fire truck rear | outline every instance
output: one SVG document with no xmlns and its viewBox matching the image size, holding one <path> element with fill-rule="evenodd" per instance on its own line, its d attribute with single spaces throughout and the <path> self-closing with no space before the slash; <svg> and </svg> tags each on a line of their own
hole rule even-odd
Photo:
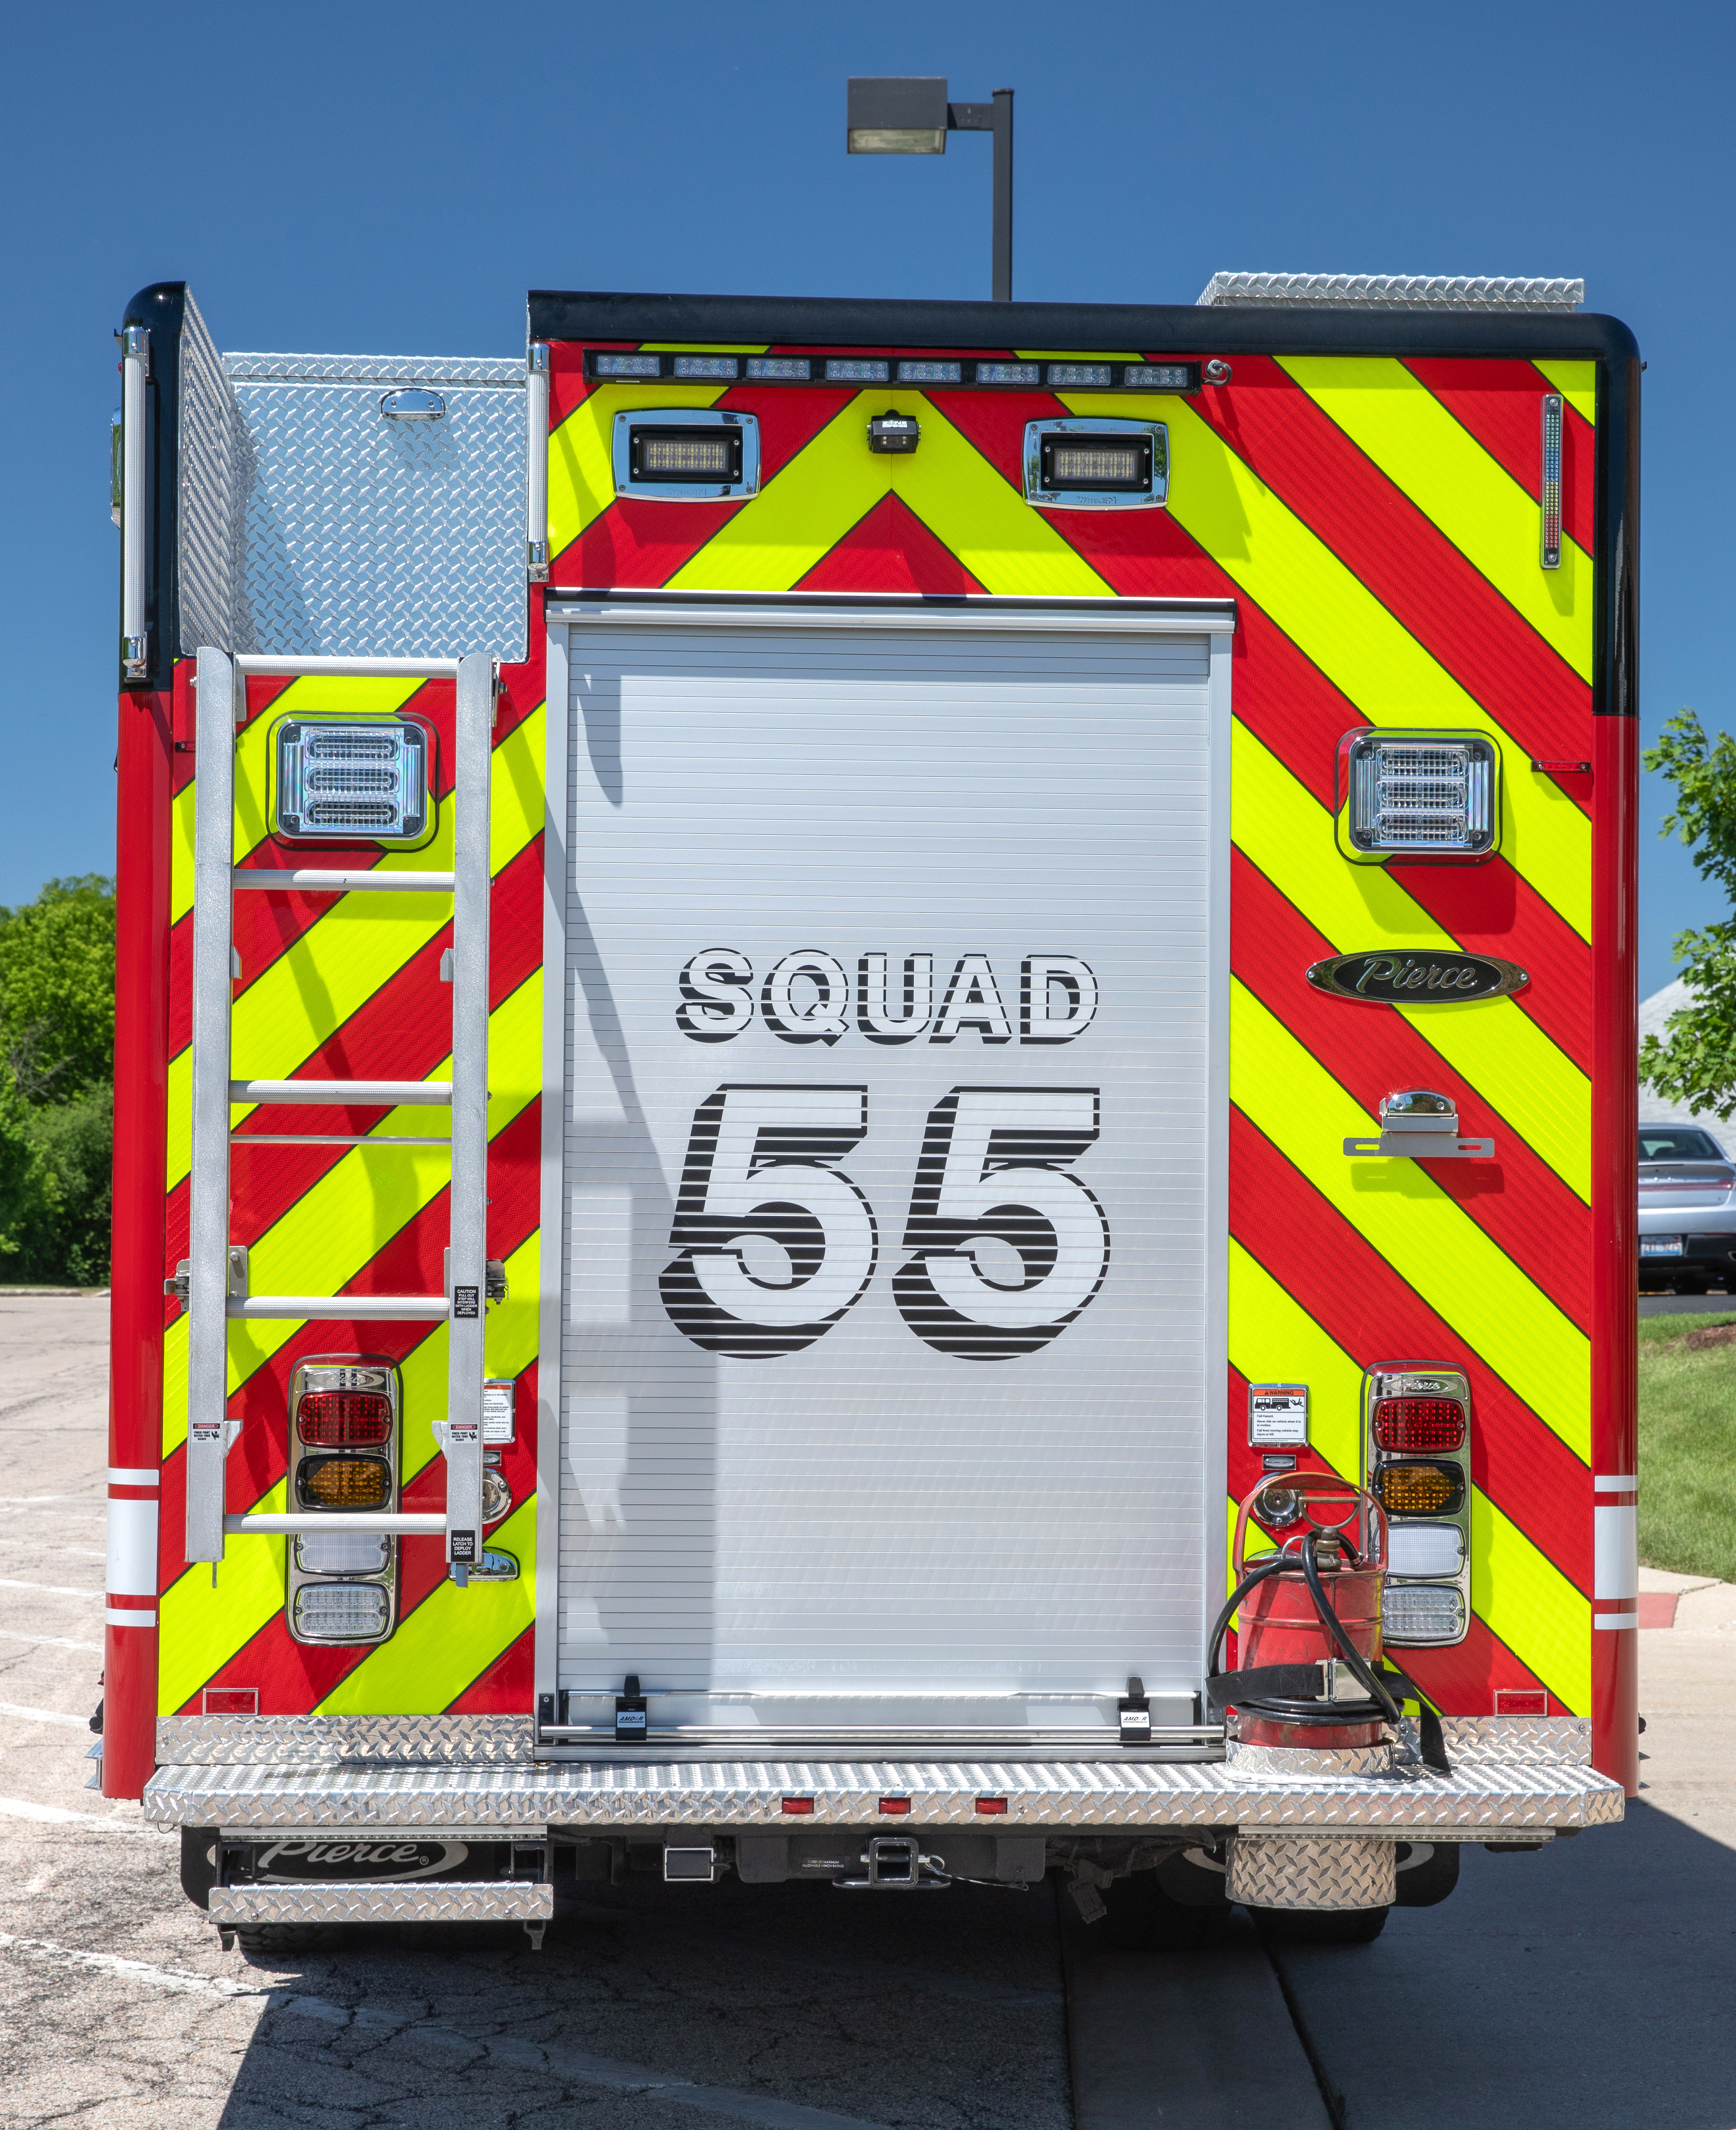
<svg viewBox="0 0 1736 2130">
<path fill-rule="evenodd" d="M 1524 1851 L 1619 1818 L 1636 1783 L 1633 972 L 1638 355 L 1624 326 L 1579 309 L 1579 284 L 1219 275 L 1192 308 L 873 303 L 532 293 L 524 353 L 479 361 L 220 352 L 184 284 L 145 289 L 122 318 L 114 504 L 122 532 L 117 1117 L 107 1717 L 99 1782 L 181 1834 L 187 1894 L 250 1947 L 347 1920 L 519 1920 L 539 1943 L 561 1880 L 803 1881 L 901 1894 L 1064 1874 L 1082 1912 L 1162 1933 L 1239 1902 L 1294 1935 L 1352 1941 L 1451 1891 L 1463 1844 Z"/>
</svg>

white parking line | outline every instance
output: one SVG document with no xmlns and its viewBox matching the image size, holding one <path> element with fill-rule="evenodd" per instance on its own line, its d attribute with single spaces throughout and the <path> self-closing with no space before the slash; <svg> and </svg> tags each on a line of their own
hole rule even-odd
<svg viewBox="0 0 1736 2130">
<path fill-rule="evenodd" d="M 79 1502 L 92 1507 L 106 1507 L 105 1497 L 100 1493 L 87 1494 L 45 1494 L 22 1497 L 0 1497 L 0 1507 L 30 1506 L 65 1502 Z"/>
<path fill-rule="evenodd" d="M 40 1593 L 65 1595 L 101 1599 L 104 1594 L 103 1591 L 69 1586 L 49 1585 L 34 1582 L 9 1578 L 0 1578 L 0 1588 L 21 1590 Z"/>
<path fill-rule="evenodd" d="M 450 2047 L 497 2061 L 553 2072 L 591 2085 L 625 2093 L 648 2094 L 770 2130 L 887 2130 L 886 2124 L 778 2099 L 772 2095 L 699 2085 L 613 2058 L 504 2037 L 487 2039 L 435 2023 L 401 2018 L 366 2005 L 352 2008 L 317 1996 L 169 1968 L 0 1932 L 0 1948 L 21 1958 L 65 1969 L 94 1970 L 179 1994 L 204 1994 L 218 1999 L 264 1999 L 271 2007 L 328 2023 L 400 2034 L 418 2046 Z"/>
<path fill-rule="evenodd" d="M 55 1647 L 88 1653 L 103 1654 L 103 1645 L 70 1639 L 0 1630 L 0 1640 L 41 1646 Z"/>
<path fill-rule="evenodd" d="M 36 1723 L 68 1726 L 81 1731 L 88 1730 L 88 1721 L 81 1717 L 0 1701 L 0 1716 Z"/>
</svg>

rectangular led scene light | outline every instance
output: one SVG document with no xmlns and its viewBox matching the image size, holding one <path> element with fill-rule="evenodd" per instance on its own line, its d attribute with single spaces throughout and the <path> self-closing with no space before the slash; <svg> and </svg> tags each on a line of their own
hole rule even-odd
<svg viewBox="0 0 1736 2130">
<path fill-rule="evenodd" d="M 291 718 L 280 721 L 274 735 L 276 831 L 295 840 L 373 841 L 404 847 L 423 840 L 430 827 L 432 734 L 417 720 L 371 718 L 314 722 Z"/>
<path fill-rule="evenodd" d="M 1341 745 L 1341 816 L 1349 856 L 1365 858 L 1407 853 L 1424 859 L 1480 858 L 1496 848 L 1499 814 L 1499 756 L 1493 743 L 1480 735 L 1463 733 L 1370 732 L 1349 735 Z"/>
</svg>

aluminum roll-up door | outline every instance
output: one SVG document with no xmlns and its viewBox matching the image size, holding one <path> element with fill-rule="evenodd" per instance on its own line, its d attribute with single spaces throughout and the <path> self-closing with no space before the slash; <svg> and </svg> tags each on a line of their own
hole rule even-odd
<svg viewBox="0 0 1736 2130">
<path fill-rule="evenodd" d="M 1222 1583 L 1227 638 L 1168 628 L 799 625 L 652 618 L 577 623 L 567 633 L 565 1109 L 559 1406 L 558 1684 L 602 1710 L 631 1673 L 685 1721 L 751 1724 L 803 1708 L 835 1722 L 961 1720 L 990 1703 L 1038 1723 L 1077 1697 L 1198 1686 L 1205 1605 Z"/>
</svg>

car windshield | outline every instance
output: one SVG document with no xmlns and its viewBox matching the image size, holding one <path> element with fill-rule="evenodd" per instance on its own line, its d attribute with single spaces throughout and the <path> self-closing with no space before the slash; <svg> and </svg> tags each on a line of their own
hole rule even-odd
<svg viewBox="0 0 1736 2130">
<path fill-rule="evenodd" d="M 1727 1158 L 1723 1149 L 1705 1131 L 1691 1128 L 1671 1126 L 1642 1126 L 1638 1134 L 1638 1158 L 1642 1162 L 1676 1161 L 1723 1161 Z"/>
</svg>

